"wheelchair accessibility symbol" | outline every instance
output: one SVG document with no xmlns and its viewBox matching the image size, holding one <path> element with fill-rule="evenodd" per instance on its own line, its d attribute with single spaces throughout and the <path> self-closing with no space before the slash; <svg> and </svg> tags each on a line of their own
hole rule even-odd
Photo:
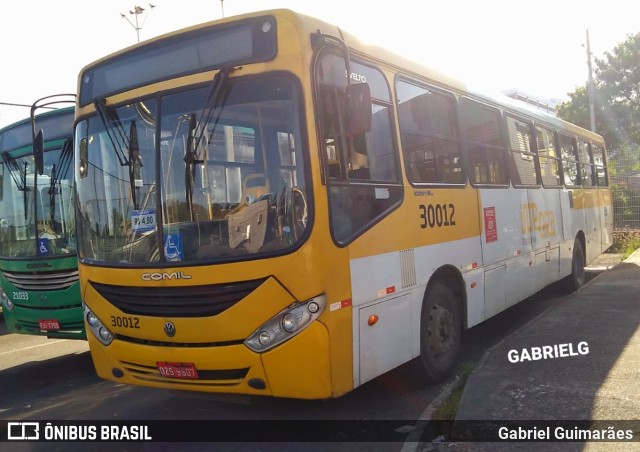
<svg viewBox="0 0 640 452">
<path fill-rule="evenodd" d="M 49 255 L 50 251 L 50 240 L 46 238 L 40 238 L 37 243 L 38 249 L 38 256 L 45 256 Z"/>
<path fill-rule="evenodd" d="M 169 233 L 164 235 L 164 251 L 166 259 L 170 261 L 179 261 L 183 260 L 183 256 L 182 241 L 181 237 L 179 233 Z"/>
</svg>

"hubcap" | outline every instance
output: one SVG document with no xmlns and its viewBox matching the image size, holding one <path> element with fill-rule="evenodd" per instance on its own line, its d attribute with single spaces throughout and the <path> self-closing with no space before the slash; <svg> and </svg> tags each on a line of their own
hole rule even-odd
<svg viewBox="0 0 640 452">
<path fill-rule="evenodd" d="M 430 353 L 434 360 L 441 361 L 448 359 L 450 353 L 455 344 L 456 336 L 453 316 L 450 311 L 446 309 L 436 302 L 432 308 L 430 313 L 428 325 L 428 342 Z"/>
</svg>

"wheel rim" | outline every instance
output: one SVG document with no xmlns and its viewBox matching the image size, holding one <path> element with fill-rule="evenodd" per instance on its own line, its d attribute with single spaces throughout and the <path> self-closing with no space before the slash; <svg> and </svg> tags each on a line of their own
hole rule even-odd
<svg viewBox="0 0 640 452">
<path fill-rule="evenodd" d="M 450 360 L 455 352 L 458 334 L 454 317 L 450 311 L 440 303 L 436 302 L 432 307 L 427 325 L 427 333 L 428 331 L 427 343 L 430 355 L 435 363 L 445 363 Z"/>
</svg>

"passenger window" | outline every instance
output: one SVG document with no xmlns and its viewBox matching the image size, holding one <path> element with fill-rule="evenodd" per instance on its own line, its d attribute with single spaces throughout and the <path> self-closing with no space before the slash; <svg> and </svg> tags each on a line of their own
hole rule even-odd
<svg viewBox="0 0 640 452">
<path fill-rule="evenodd" d="M 595 185 L 594 180 L 594 174 L 591 156 L 591 144 L 584 141 L 579 140 L 579 145 L 578 147 L 579 153 L 578 157 L 580 170 L 581 182 L 583 187 L 592 187 Z"/>
<path fill-rule="evenodd" d="M 564 135 L 560 135 L 560 142 L 564 182 L 567 187 L 574 187 L 580 185 L 577 160 L 577 148 L 575 139 Z"/>
<path fill-rule="evenodd" d="M 468 172 L 472 183 L 484 185 L 508 185 L 508 180 L 504 166 L 504 148 L 502 144 L 500 113 L 496 110 L 468 99 L 463 99 L 461 103 L 462 135 L 467 145 Z"/>
<path fill-rule="evenodd" d="M 541 180 L 544 187 L 558 187 L 562 185 L 560 158 L 557 147 L 557 133 L 541 127 L 536 127 L 536 131 L 537 147 Z"/>
<path fill-rule="evenodd" d="M 399 81 L 396 86 L 398 102 L 398 110 L 404 158 L 408 179 L 414 183 L 428 183 L 465 184 L 461 155 L 461 148 L 458 135 L 456 108 L 456 101 L 453 95 L 443 93 L 404 81 Z"/>
<path fill-rule="evenodd" d="M 334 239 L 341 244 L 346 244 L 398 206 L 403 195 L 392 125 L 391 97 L 384 75 L 375 68 L 351 61 L 351 83 L 368 83 L 371 89 L 372 101 L 372 117 L 371 128 L 368 132 L 356 135 L 352 134 L 347 126 L 347 74 L 344 56 L 328 52 L 320 57 L 316 66 L 317 96 L 324 164 L 324 172 L 328 187 L 331 229 Z"/>
<path fill-rule="evenodd" d="M 606 167 L 606 162 L 604 148 L 598 145 L 593 145 L 593 154 L 594 168 L 596 177 L 597 185 L 605 187 L 608 186 L 608 183 Z"/>
<path fill-rule="evenodd" d="M 533 186 L 538 184 L 538 180 L 536 172 L 533 148 L 533 141 L 532 126 L 528 123 L 510 116 L 506 116 L 506 120 L 509 143 L 508 159 L 510 171 L 511 180 L 514 186 Z"/>
</svg>

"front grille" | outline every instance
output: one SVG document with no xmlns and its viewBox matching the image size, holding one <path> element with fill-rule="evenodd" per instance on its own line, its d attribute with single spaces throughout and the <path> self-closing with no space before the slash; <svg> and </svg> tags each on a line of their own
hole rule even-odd
<svg viewBox="0 0 640 452">
<path fill-rule="evenodd" d="M 137 338 L 120 334 L 116 334 L 115 338 L 121 341 L 150 346 L 158 347 L 193 348 L 216 347 L 223 347 L 236 345 L 240 345 L 244 343 L 244 339 L 212 342 L 171 342 Z"/>
<path fill-rule="evenodd" d="M 70 270 L 47 272 L 3 272 L 7 280 L 17 288 L 21 290 L 43 291 L 66 290 L 79 280 L 79 274 L 77 269 L 75 270 Z"/>
<path fill-rule="evenodd" d="M 204 317 L 217 315 L 234 305 L 255 290 L 265 279 L 222 284 L 174 287 L 138 287 L 109 285 L 95 282 L 89 282 L 100 295 L 117 308 L 126 314 L 156 317 Z"/>
</svg>

